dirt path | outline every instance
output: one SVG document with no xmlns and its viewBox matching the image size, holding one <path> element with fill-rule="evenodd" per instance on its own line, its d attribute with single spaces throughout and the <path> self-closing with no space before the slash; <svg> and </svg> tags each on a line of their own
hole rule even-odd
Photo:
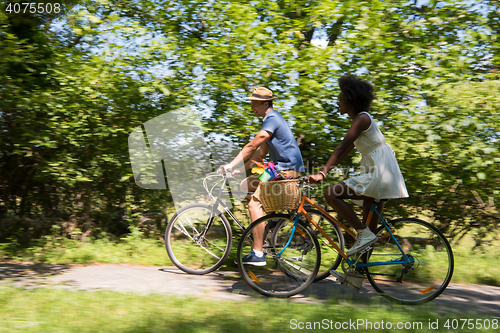
<svg viewBox="0 0 500 333">
<path fill-rule="evenodd" d="M 143 294 L 160 293 L 221 300 L 247 301 L 263 297 L 251 290 L 239 276 L 239 272 L 219 271 L 206 275 L 188 275 L 174 268 L 163 268 L 148 266 L 118 265 L 92 265 L 84 266 L 50 265 L 8 262 L 0 262 L 0 284 L 11 284 L 28 288 L 47 286 L 89 291 L 100 290 L 111 290 L 121 292 L 135 292 Z M 445 292 L 430 304 L 436 307 L 436 311 L 445 313 L 451 311 L 472 311 L 483 314 L 500 315 L 500 287 L 457 284 L 451 283 Z M 299 295 L 291 299 L 292 302 L 318 303 L 327 301 L 346 302 L 360 306 L 378 304 L 390 304 L 375 292 L 369 283 L 365 283 L 359 293 L 336 282 L 334 277 L 318 283 L 313 284 L 303 295 Z"/>
</svg>

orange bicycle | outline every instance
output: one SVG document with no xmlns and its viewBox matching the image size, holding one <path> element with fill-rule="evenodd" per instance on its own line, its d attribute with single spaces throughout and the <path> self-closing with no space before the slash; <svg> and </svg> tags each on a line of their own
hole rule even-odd
<svg viewBox="0 0 500 333">
<path fill-rule="evenodd" d="M 381 222 L 375 233 L 378 238 L 377 243 L 348 258 L 338 242 L 339 237 L 332 239 L 310 214 L 311 209 L 305 205 L 313 206 L 320 216 L 332 221 L 350 235 L 355 236 L 353 232 L 327 213 L 324 209 L 302 194 L 298 208 L 285 214 L 272 213 L 257 220 L 246 229 L 238 243 L 237 256 L 239 270 L 246 283 L 257 292 L 267 296 L 288 297 L 302 292 L 314 281 L 322 264 L 322 254 L 326 252 L 323 248 L 327 245 L 340 256 L 341 268 L 347 276 L 366 277 L 375 290 L 388 300 L 402 304 L 420 304 L 434 299 L 445 290 L 451 279 L 454 268 L 453 252 L 445 236 L 436 228 L 427 222 L 413 218 L 402 218 L 389 221 L 380 215 L 376 209 L 375 202 L 366 221 L 370 221 L 373 214 L 377 215 Z M 243 265 L 241 259 L 253 249 L 252 229 L 263 223 L 267 226 L 264 238 L 264 252 L 266 256 L 266 266 Z M 302 189 L 310 187 L 305 178 L 298 182 L 298 187 Z M 318 236 L 327 241 L 318 243 Z M 332 270 L 338 268 L 334 263 Z M 329 267 L 328 262 L 322 267 Z M 333 258 L 323 258 L 329 261 Z"/>
</svg>

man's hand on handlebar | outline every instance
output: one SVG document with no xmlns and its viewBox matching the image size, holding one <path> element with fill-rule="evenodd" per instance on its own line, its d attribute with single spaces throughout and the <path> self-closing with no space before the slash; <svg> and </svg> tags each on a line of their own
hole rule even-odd
<svg viewBox="0 0 500 333">
<path fill-rule="evenodd" d="M 224 174 L 228 173 L 231 176 L 236 176 L 244 172 L 244 169 L 239 168 L 235 169 L 230 168 L 229 165 L 221 165 L 218 170 L 219 173 Z"/>
<path fill-rule="evenodd" d="M 228 166 L 230 165 L 221 165 L 218 170 L 219 173 L 223 174 L 228 173 L 232 173 L 232 171 L 233 171 L 231 167 Z"/>
</svg>

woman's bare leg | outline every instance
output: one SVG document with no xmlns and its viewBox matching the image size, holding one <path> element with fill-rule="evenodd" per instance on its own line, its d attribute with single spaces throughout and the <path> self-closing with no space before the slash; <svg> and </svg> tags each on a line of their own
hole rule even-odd
<svg viewBox="0 0 500 333">
<path fill-rule="evenodd" d="M 339 215 L 342 218 L 350 224 L 353 228 L 357 230 L 364 229 L 365 226 L 358 217 L 350 205 L 345 202 L 344 199 L 364 200 L 368 198 L 357 193 L 347 186 L 344 182 L 340 182 L 330 187 L 325 191 L 324 195 L 327 202 Z"/>
<path fill-rule="evenodd" d="M 366 197 L 365 198 L 363 202 L 363 222 L 365 226 L 367 223 L 367 219 L 372 205 L 374 201 L 374 198 Z M 376 229 L 378 224 L 379 219 L 377 215 L 373 213 L 371 220 L 369 224 L 370 230 L 374 233 Z M 384 207 L 385 202 L 384 201 L 380 201 L 377 205 L 377 211 L 381 214 Z"/>
</svg>

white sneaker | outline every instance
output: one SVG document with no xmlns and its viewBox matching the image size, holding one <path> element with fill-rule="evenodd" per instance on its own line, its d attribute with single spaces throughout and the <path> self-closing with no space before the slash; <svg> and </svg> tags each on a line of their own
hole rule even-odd
<svg viewBox="0 0 500 333">
<path fill-rule="evenodd" d="M 356 240 L 354 245 L 350 249 L 345 252 L 348 257 L 361 251 L 368 246 L 369 246 L 375 243 L 378 239 L 376 235 L 367 227 L 364 229 L 359 230 L 356 236 Z"/>
<path fill-rule="evenodd" d="M 329 273 L 337 279 L 337 281 L 344 285 L 348 286 L 356 290 L 357 291 L 359 291 L 362 285 L 362 283 L 364 279 L 364 275 L 360 274 L 347 275 L 347 274 L 333 270 L 332 269 Z"/>
</svg>

